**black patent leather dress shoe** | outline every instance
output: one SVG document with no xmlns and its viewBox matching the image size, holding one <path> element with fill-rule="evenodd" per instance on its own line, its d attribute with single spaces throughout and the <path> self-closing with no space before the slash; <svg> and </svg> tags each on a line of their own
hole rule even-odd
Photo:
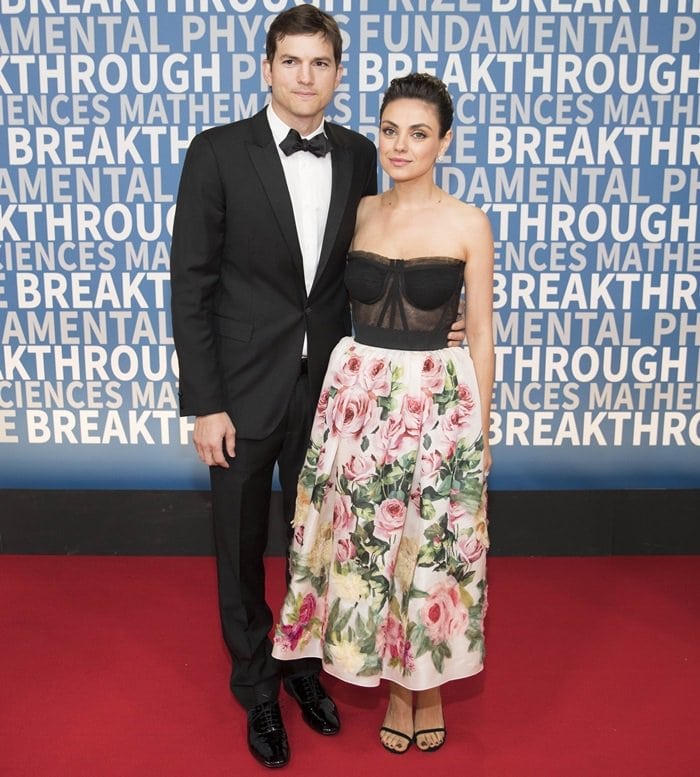
<svg viewBox="0 0 700 777">
<path fill-rule="evenodd" d="M 266 767 L 275 768 L 281 767 L 287 764 L 289 760 L 289 747 L 286 732 L 282 720 L 278 701 L 262 703 L 248 711 L 247 737 L 249 750 L 256 759 Z"/>
<path fill-rule="evenodd" d="M 340 726 L 339 714 L 335 704 L 323 688 L 316 674 L 312 674 L 285 680 L 285 687 L 288 692 L 297 702 L 301 708 L 303 719 L 312 729 L 324 735 L 332 735 L 338 733 Z"/>
</svg>

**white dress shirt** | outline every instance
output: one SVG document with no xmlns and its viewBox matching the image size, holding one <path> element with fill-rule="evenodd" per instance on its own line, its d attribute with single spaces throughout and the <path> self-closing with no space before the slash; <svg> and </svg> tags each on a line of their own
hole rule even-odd
<svg viewBox="0 0 700 777">
<path fill-rule="evenodd" d="M 277 146 L 292 204 L 297 233 L 302 255 L 306 291 L 308 295 L 312 287 L 320 256 L 330 203 L 332 179 L 331 153 L 319 158 L 309 152 L 299 151 L 288 156 L 278 147 L 291 129 L 275 113 L 272 106 L 268 103 L 267 116 L 274 140 Z M 317 129 L 302 137 L 307 139 L 323 131 L 323 120 Z M 302 356 L 307 354 L 307 339 L 305 334 Z"/>
<path fill-rule="evenodd" d="M 307 295 L 311 290 L 320 256 L 331 196 L 332 170 L 330 153 L 318 158 L 310 152 L 299 151 L 287 157 L 279 148 L 279 143 L 283 141 L 290 129 L 275 113 L 271 105 L 267 106 L 267 116 L 274 140 L 277 145 L 292 203 L 296 228 L 303 260 L 305 284 Z M 323 121 L 311 134 L 301 136 L 307 139 L 323 131 Z"/>
</svg>

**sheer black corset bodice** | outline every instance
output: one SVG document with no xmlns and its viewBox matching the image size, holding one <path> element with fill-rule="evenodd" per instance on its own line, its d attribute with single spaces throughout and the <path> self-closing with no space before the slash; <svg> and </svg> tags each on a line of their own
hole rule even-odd
<svg viewBox="0 0 700 777">
<path fill-rule="evenodd" d="M 458 259 L 446 257 L 423 257 L 409 260 L 391 259 L 370 251 L 349 251 L 345 275 L 345 282 L 351 302 L 354 333 L 358 342 L 384 348 L 411 350 L 429 350 L 447 347 L 447 335 L 456 318 L 463 280 L 464 262 Z"/>
</svg>

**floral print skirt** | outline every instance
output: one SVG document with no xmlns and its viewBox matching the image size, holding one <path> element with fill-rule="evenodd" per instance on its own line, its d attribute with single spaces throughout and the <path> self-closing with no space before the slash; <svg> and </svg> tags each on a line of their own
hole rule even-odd
<svg viewBox="0 0 700 777">
<path fill-rule="evenodd" d="M 486 607 L 486 550 L 488 546 L 482 428 L 475 372 L 468 350 L 460 348 L 420 351 L 389 350 L 358 343 L 348 336 L 337 345 L 331 357 L 299 483 L 290 560 L 291 581 L 275 633 L 273 655 L 279 659 L 319 657 L 328 673 L 353 684 L 372 686 L 385 678 L 412 690 L 423 690 L 481 671 L 484 651 L 483 623 Z"/>
</svg>

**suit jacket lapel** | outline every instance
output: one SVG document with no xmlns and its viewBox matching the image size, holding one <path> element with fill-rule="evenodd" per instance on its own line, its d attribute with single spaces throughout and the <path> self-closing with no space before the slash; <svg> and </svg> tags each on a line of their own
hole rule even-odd
<svg viewBox="0 0 700 777">
<path fill-rule="evenodd" d="M 333 143 L 333 149 L 331 153 L 332 163 L 332 190 L 323 242 L 314 281 L 314 285 L 322 274 L 329 259 L 345 214 L 353 170 L 351 149 L 343 143 L 342 137 L 335 133 L 333 125 L 326 122 L 325 127 L 326 133 Z"/>
<path fill-rule="evenodd" d="M 254 140 L 248 147 L 250 156 L 269 199 L 272 211 L 287 244 L 295 267 L 303 285 L 304 279 L 303 261 L 297 233 L 291 199 L 287 188 L 283 169 L 279 157 L 264 109 L 253 117 Z"/>
</svg>

